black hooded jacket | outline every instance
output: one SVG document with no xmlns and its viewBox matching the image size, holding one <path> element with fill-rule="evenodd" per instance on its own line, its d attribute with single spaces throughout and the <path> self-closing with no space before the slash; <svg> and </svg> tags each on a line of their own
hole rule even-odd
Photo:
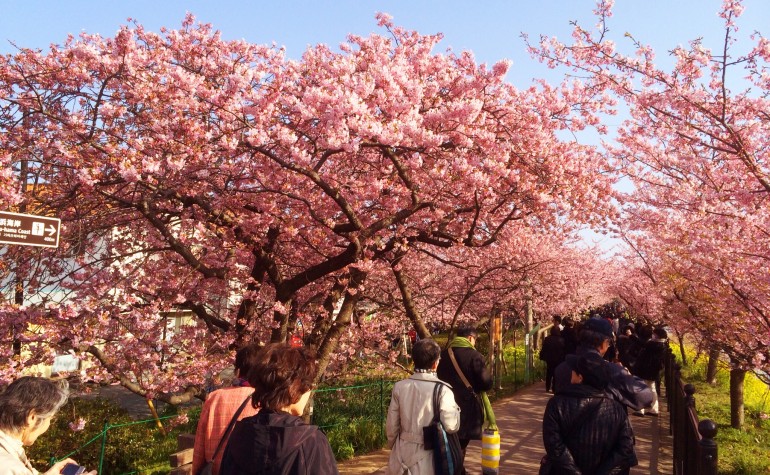
<svg viewBox="0 0 770 475">
<path fill-rule="evenodd" d="M 261 410 L 257 415 L 243 419 L 237 423 L 230 437 L 224 454 L 220 472 L 222 475 L 339 475 L 335 459 L 327 438 L 316 426 L 307 424 L 300 418 L 287 413 Z"/>
<path fill-rule="evenodd" d="M 624 406 L 607 395 L 603 391 L 584 384 L 571 384 L 548 401 L 543 421 L 543 439 L 549 460 L 554 465 L 550 474 L 557 475 L 568 474 L 599 475 L 628 473 L 628 467 L 637 465 L 637 458 L 634 451 L 634 435 Z"/>
<path fill-rule="evenodd" d="M 644 343 L 643 347 L 631 370 L 633 374 L 645 380 L 649 380 L 653 381 L 659 378 L 661 372 L 664 366 L 664 360 L 666 349 L 666 340 L 661 340 L 653 339 Z"/>
<path fill-rule="evenodd" d="M 610 380 L 606 392 L 624 405 L 636 410 L 651 406 L 654 397 L 652 391 L 642 379 L 634 376 L 618 364 L 607 362 L 605 365 L 608 371 Z M 596 349 L 581 345 L 578 349 L 576 354 L 566 356 L 565 360 L 555 369 L 554 389 L 557 394 L 570 386 L 571 374 L 580 356 L 590 353 L 600 354 Z"/>
</svg>

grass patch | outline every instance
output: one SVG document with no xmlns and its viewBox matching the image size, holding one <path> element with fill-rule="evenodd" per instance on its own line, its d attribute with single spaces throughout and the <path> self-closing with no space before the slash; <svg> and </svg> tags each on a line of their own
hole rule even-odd
<svg viewBox="0 0 770 475">
<path fill-rule="evenodd" d="M 757 475 L 770 473 L 770 417 L 770 387 L 764 383 L 751 372 L 747 372 L 744 384 L 745 423 L 743 431 L 730 428 L 729 368 L 720 365 L 716 380 L 716 384 L 712 386 L 705 381 L 707 358 L 701 357 L 688 350 L 689 365 L 682 367 L 682 379 L 696 386 L 695 401 L 699 419 L 711 419 L 719 426 L 716 439 L 718 446 L 718 474 L 723 475 Z"/>
</svg>

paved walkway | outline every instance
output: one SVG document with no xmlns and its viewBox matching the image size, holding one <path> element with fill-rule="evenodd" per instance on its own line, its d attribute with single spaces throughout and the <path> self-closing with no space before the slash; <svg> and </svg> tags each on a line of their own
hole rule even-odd
<svg viewBox="0 0 770 475">
<path fill-rule="evenodd" d="M 521 390 L 511 397 L 493 404 L 498 424 L 501 429 L 501 458 L 499 474 L 504 475 L 529 475 L 538 473 L 540 459 L 545 452 L 542 444 L 541 427 L 544 408 L 551 395 L 544 390 L 544 384 L 540 382 Z M 636 438 L 636 448 L 639 464 L 631 470 L 631 475 L 669 475 L 673 473 L 671 458 L 671 440 L 668 434 L 668 414 L 665 410 L 665 400 L 661 399 L 661 415 L 657 417 L 637 417 L 629 414 Z M 342 475 L 385 474 L 389 451 L 384 450 L 340 463 L 339 470 Z M 473 441 L 469 447 L 466 459 L 466 467 L 470 475 L 481 475 L 480 454 L 480 441 Z"/>
</svg>

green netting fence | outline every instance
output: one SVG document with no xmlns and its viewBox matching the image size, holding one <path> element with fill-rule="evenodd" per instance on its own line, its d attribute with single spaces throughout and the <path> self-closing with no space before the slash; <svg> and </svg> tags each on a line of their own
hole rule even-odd
<svg viewBox="0 0 770 475">
<path fill-rule="evenodd" d="M 379 380 L 349 386 L 327 387 L 316 390 L 313 397 L 312 423 L 319 426 L 327 435 L 338 460 L 342 460 L 383 447 L 385 443 L 385 422 L 394 380 Z M 51 463 L 71 456 L 90 469 L 97 469 L 99 474 L 120 475 L 142 474 L 153 475 L 169 473 L 168 459 L 170 454 L 176 452 L 176 430 L 170 434 L 159 429 L 155 418 L 127 422 L 111 423 L 105 420 L 101 430 L 92 436 L 74 450 L 50 458 Z M 531 335 L 506 347 L 500 356 L 498 371 L 500 376 L 496 383 L 506 389 L 515 389 L 530 384 L 543 376 L 543 367 L 536 357 L 532 345 L 535 329 Z M 162 422 L 179 417 L 175 414 L 158 418 Z M 192 420 L 185 425 L 188 430 L 194 430 L 196 420 Z M 64 448 L 73 444 L 61 444 Z"/>
<path fill-rule="evenodd" d="M 82 460 L 97 460 L 97 467 L 88 466 L 89 469 L 96 469 L 99 475 L 106 474 L 126 475 L 137 474 L 151 474 L 160 471 L 168 471 L 168 456 L 175 451 L 175 439 L 164 444 L 158 444 L 169 437 L 167 432 L 159 430 L 158 423 L 179 417 L 177 414 L 150 419 L 111 424 L 108 420 L 104 422 L 102 430 L 94 435 L 78 448 L 66 454 L 50 458 L 50 464 L 68 457 L 75 458 L 80 463 L 86 463 Z M 156 452 L 160 457 L 156 457 L 156 463 L 145 463 L 140 467 L 133 466 L 130 454 L 135 453 L 140 446 L 145 455 L 152 455 L 152 447 L 158 447 L 161 453 Z M 115 444 L 110 444 L 110 438 L 117 440 Z"/>
</svg>

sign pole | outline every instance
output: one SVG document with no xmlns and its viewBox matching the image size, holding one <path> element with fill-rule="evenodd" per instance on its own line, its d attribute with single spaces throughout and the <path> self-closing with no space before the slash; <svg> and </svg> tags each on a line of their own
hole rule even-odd
<svg viewBox="0 0 770 475">
<path fill-rule="evenodd" d="M 16 256 L 16 277 L 14 297 L 14 303 L 20 307 L 23 306 L 24 300 L 24 283 L 20 276 L 18 270 L 21 266 L 20 257 Z M 26 203 L 23 197 L 26 192 L 26 188 L 28 165 L 27 160 L 23 159 L 20 162 L 20 192 L 22 199 L 19 208 L 20 213 L 26 213 Z M 21 341 L 17 336 L 17 331 L 15 327 L 12 329 L 13 337 L 12 347 L 14 355 L 21 355 Z"/>
</svg>

